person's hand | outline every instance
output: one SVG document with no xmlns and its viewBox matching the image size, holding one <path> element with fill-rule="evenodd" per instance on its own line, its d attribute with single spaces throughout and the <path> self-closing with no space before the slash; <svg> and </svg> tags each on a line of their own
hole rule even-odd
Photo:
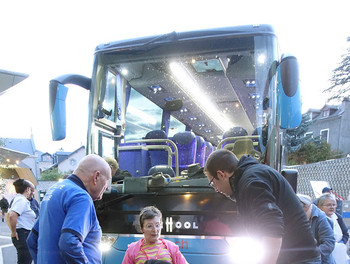
<svg viewBox="0 0 350 264">
<path fill-rule="evenodd" d="M 13 233 L 11 233 L 11 237 L 16 238 L 16 240 L 20 240 L 19 239 L 17 232 Z"/>
</svg>

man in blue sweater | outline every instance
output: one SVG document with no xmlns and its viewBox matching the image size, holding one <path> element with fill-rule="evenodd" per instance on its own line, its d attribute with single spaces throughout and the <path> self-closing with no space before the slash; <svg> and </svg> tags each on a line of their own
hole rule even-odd
<svg viewBox="0 0 350 264">
<path fill-rule="evenodd" d="M 108 184 L 111 179 L 111 169 L 105 160 L 97 155 L 88 155 L 81 160 L 73 174 L 63 181 L 55 184 L 48 191 L 42 201 L 40 211 L 40 217 L 36 222 L 27 240 L 27 244 L 35 263 L 41 264 L 70 263 L 101 263 L 101 254 L 99 247 L 101 236 L 101 229 L 96 214 L 93 201 L 101 199 L 104 192 L 107 188 Z"/>
</svg>

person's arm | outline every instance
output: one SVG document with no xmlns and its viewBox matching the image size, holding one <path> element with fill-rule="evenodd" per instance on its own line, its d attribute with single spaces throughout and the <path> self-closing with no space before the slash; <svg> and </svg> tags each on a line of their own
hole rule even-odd
<svg viewBox="0 0 350 264">
<path fill-rule="evenodd" d="M 129 256 L 130 251 L 129 248 L 128 248 L 125 254 L 123 259 L 122 264 L 133 264 L 131 260 L 130 259 L 130 254 Z"/>
<path fill-rule="evenodd" d="M 61 235 L 59 239 L 59 247 L 62 258 L 65 260 L 65 263 L 88 263 L 88 260 L 84 253 L 83 248 L 81 241 L 77 235 L 72 232 L 66 231 L 61 233 Z"/>
<path fill-rule="evenodd" d="M 34 225 L 31 231 L 28 236 L 26 241 L 29 252 L 35 264 L 37 263 L 37 258 L 38 244 L 38 240 L 39 220 L 37 220 Z"/>
<path fill-rule="evenodd" d="M 342 231 L 343 236 L 340 242 L 344 243 L 346 246 L 347 240 L 348 242 L 349 236 L 348 229 L 343 219 L 340 214 L 336 213 L 338 217 L 338 219 L 337 220 Z"/>
<path fill-rule="evenodd" d="M 10 211 L 8 214 L 8 225 L 10 229 L 11 233 L 11 237 L 15 237 L 18 241 L 19 240 L 18 235 L 16 231 L 16 229 L 17 219 L 19 215 L 15 212 L 14 211 Z"/>
<path fill-rule="evenodd" d="M 328 218 L 324 218 L 319 221 L 319 222 L 317 226 L 317 233 L 316 238 L 318 242 L 319 249 L 322 256 L 329 256 L 332 252 L 334 250 L 335 244 L 334 232 L 332 228 L 333 224 L 329 222 Z"/>
<path fill-rule="evenodd" d="M 278 238 L 272 237 L 263 237 L 262 239 L 264 250 L 265 250 L 264 254 L 263 259 L 260 263 L 265 264 L 275 264 L 277 261 L 282 243 L 282 237 Z"/>
</svg>

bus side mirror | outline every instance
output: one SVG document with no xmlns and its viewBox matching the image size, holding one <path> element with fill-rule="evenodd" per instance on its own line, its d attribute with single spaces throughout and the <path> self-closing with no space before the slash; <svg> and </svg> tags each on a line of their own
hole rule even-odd
<svg viewBox="0 0 350 264">
<path fill-rule="evenodd" d="M 281 61 L 277 69 L 277 112 L 279 124 L 281 128 L 286 129 L 290 129 L 298 127 L 300 125 L 302 117 L 301 110 L 301 97 L 300 92 L 299 71 L 299 67 L 297 59 L 293 56 L 287 56 L 285 57 L 282 55 Z"/>
<path fill-rule="evenodd" d="M 65 139 L 66 135 L 66 99 L 68 88 L 60 83 L 54 80 L 50 81 L 49 98 L 50 117 L 51 125 L 52 140 L 56 141 L 60 140 Z"/>
</svg>

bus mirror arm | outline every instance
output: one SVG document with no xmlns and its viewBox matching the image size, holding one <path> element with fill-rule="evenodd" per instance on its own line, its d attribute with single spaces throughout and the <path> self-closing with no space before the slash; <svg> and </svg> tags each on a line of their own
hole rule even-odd
<svg viewBox="0 0 350 264">
<path fill-rule="evenodd" d="M 51 124 L 52 140 L 56 141 L 65 139 L 66 135 L 66 98 L 68 89 L 64 84 L 73 84 L 78 85 L 90 91 L 91 83 L 91 78 L 79 75 L 67 74 L 58 77 L 50 81 L 49 90 L 49 105 Z"/>
</svg>

